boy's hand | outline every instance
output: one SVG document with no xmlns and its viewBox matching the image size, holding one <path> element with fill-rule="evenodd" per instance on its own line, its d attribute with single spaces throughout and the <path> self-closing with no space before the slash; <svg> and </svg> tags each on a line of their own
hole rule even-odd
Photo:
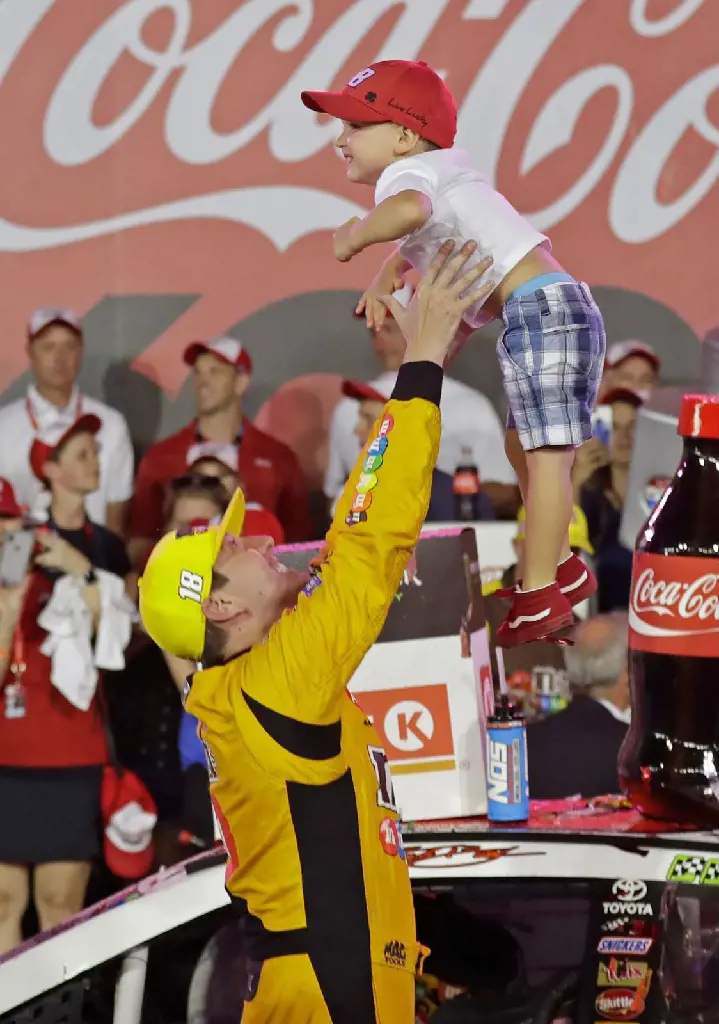
<svg viewBox="0 0 719 1024">
<path fill-rule="evenodd" d="M 380 296 L 391 294 L 403 288 L 405 283 L 403 277 L 396 271 L 395 266 L 391 263 L 382 267 L 360 299 L 355 311 L 358 316 L 364 314 L 368 328 L 376 330 L 381 328 L 387 315 L 387 308 L 382 302 Z"/>
<path fill-rule="evenodd" d="M 358 217 L 352 217 L 335 231 L 333 240 L 334 242 L 334 253 L 337 260 L 341 262 L 347 262 L 361 250 L 352 239 L 353 229 L 355 225 L 362 219 Z"/>
</svg>

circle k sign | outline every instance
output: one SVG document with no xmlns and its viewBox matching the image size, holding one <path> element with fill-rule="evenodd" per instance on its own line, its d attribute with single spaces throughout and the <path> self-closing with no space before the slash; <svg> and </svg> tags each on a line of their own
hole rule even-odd
<svg viewBox="0 0 719 1024">
<path fill-rule="evenodd" d="M 435 722 L 431 711 L 423 704 L 417 701 L 406 700 L 394 705 L 386 714 L 384 720 L 384 732 L 390 743 L 399 750 L 407 753 L 418 752 L 424 749 L 432 739 L 435 729 Z"/>
<path fill-rule="evenodd" d="M 448 690 L 446 683 L 439 683 L 381 690 L 355 690 L 357 701 L 374 725 L 391 762 L 431 760 L 455 757 L 451 721 Z"/>
</svg>

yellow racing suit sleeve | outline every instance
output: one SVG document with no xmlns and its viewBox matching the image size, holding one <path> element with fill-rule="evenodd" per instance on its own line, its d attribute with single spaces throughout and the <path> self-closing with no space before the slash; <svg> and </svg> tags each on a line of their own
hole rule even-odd
<svg viewBox="0 0 719 1024">
<path fill-rule="evenodd" d="M 242 660 L 241 684 L 246 694 L 277 713 L 308 724 L 327 725 L 339 720 L 346 687 L 360 662 L 379 635 L 426 516 L 440 438 L 439 396 L 443 371 L 432 363 L 410 363 L 402 367 L 394 394 L 404 396 L 425 390 L 436 394 L 436 402 L 424 397 L 392 398 L 376 423 L 339 502 L 328 534 L 325 559 L 314 572 L 294 608 L 284 614 L 264 643 L 253 648 Z"/>
</svg>

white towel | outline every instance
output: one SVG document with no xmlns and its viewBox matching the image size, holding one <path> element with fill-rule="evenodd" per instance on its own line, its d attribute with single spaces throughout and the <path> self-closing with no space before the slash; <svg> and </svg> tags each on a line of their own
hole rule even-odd
<svg viewBox="0 0 719 1024">
<path fill-rule="evenodd" d="M 41 647 L 41 652 L 51 658 L 51 682 L 71 704 L 84 711 L 89 708 L 97 687 L 98 669 L 118 670 L 124 667 L 124 652 L 130 640 L 134 607 L 126 595 L 122 578 L 103 570 L 96 570 L 100 595 L 100 615 L 93 648 L 93 616 L 82 598 L 83 581 L 66 575 L 56 581 L 49 601 L 38 617 L 38 624 L 49 633 Z"/>
</svg>

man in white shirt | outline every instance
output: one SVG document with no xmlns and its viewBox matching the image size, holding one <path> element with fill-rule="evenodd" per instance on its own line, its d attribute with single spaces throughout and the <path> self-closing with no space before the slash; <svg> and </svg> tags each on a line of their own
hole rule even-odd
<svg viewBox="0 0 719 1024">
<path fill-rule="evenodd" d="M 480 477 L 483 492 L 489 497 L 496 514 L 514 516 L 520 503 L 515 475 L 505 453 L 502 426 L 491 401 L 470 386 L 445 375 L 441 402 L 442 430 L 437 469 L 452 476 L 462 460 L 462 448 L 471 449 Z M 352 398 L 342 398 L 336 406 L 330 423 L 324 491 L 331 504 L 337 499 L 356 460 L 360 446 L 355 433 L 359 404 Z M 391 394 L 399 367 L 404 359 L 405 339 L 391 315 L 386 317 L 381 327 L 370 332 L 375 353 L 383 372 L 369 383 L 381 394 Z M 404 305 L 408 305 L 412 292 L 411 286 L 407 285 L 394 295 Z"/>
<path fill-rule="evenodd" d="M 38 433 L 52 432 L 61 427 L 69 428 L 81 414 L 95 414 L 103 424 L 97 436 L 100 449 L 100 488 L 85 499 L 88 518 L 120 534 L 124 533 L 126 508 L 133 491 L 134 455 L 127 423 L 117 410 L 80 392 L 76 382 L 82 358 L 83 344 L 82 326 L 77 316 L 69 309 L 41 308 L 33 313 L 28 326 L 28 356 L 34 379 L 25 396 L 0 409 L 0 474 L 11 482 L 19 500 L 35 518 L 46 518 L 47 495 L 30 467 L 29 455 L 32 442 Z"/>
</svg>

